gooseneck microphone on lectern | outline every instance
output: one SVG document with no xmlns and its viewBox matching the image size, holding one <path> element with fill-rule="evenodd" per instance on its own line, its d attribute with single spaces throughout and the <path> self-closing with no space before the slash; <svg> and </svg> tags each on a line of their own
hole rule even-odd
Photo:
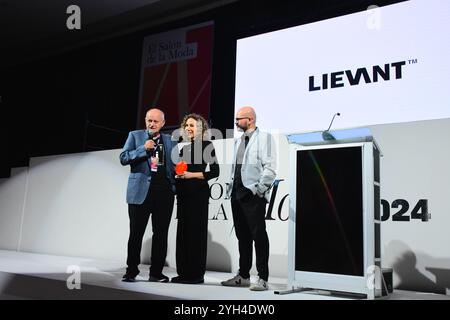
<svg viewBox="0 0 450 320">
<path fill-rule="evenodd" d="M 322 132 L 322 138 L 325 140 L 336 140 L 335 138 L 329 131 L 336 116 L 340 116 L 340 115 L 339 111 L 337 114 L 336 112 L 333 116 L 329 126 L 328 129 Z"/>
<path fill-rule="evenodd" d="M 333 122 L 336 115 L 339 116 L 340 116 L 340 115 L 339 111 L 337 114 L 336 112 L 333 116 L 329 126 L 327 130 L 324 131 L 329 131 L 331 127 Z"/>
</svg>

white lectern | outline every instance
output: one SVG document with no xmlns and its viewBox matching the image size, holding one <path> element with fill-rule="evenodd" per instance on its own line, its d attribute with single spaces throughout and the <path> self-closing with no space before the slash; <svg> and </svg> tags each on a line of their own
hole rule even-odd
<svg viewBox="0 0 450 320">
<path fill-rule="evenodd" d="M 290 187 L 288 264 L 288 287 L 292 292 L 308 289 L 318 289 L 363 295 L 370 299 L 381 296 L 380 217 L 380 150 L 369 129 L 365 128 L 288 135 L 290 154 L 290 172 L 292 177 Z"/>
</svg>

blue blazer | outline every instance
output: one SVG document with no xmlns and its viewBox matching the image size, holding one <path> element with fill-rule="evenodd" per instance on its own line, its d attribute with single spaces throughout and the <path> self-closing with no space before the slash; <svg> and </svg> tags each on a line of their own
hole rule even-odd
<svg viewBox="0 0 450 320">
<path fill-rule="evenodd" d="M 130 165 L 130 171 L 127 188 L 126 201 L 129 204 L 142 204 L 146 197 L 150 187 L 151 181 L 151 175 L 149 157 L 144 147 L 144 145 L 148 137 L 146 130 L 137 130 L 129 133 L 127 140 L 120 155 L 120 161 L 122 165 Z M 166 174 L 172 190 L 175 194 L 175 166 L 172 160 L 172 149 L 176 146 L 176 142 L 171 140 L 171 136 L 167 134 L 160 134 L 163 140 L 166 163 Z"/>
</svg>

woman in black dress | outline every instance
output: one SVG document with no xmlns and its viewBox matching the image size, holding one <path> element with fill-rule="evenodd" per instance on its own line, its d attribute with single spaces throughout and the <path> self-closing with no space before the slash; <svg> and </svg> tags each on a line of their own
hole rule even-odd
<svg viewBox="0 0 450 320">
<path fill-rule="evenodd" d="M 209 128 L 204 118 L 196 114 L 190 114 L 184 117 L 180 129 L 186 143 L 180 150 L 180 161 L 184 161 L 187 165 L 187 170 L 176 176 L 177 186 L 177 220 L 178 218 L 176 245 L 176 265 L 178 275 L 170 280 L 175 283 L 185 283 L 190 284 L 203 283 L 206 265 L 208 230 L 208 207 L 210 192 L 208 181 L 219 176 L 219 167 L 212 142 L 205 139 Z"/>
</svg>

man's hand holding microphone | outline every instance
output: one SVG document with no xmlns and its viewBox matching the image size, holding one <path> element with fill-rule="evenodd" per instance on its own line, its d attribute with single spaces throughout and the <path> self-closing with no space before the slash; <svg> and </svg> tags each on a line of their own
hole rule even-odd
<svg viewBox="0 0 450 320">
<path fill-rule="evenodd" d="M 154 149 L 156 145 L 155 141 L 151 139 L 150 139 L 145 142 L 144 147 L 146 151 L 149 151 Z"/>
</svg>

